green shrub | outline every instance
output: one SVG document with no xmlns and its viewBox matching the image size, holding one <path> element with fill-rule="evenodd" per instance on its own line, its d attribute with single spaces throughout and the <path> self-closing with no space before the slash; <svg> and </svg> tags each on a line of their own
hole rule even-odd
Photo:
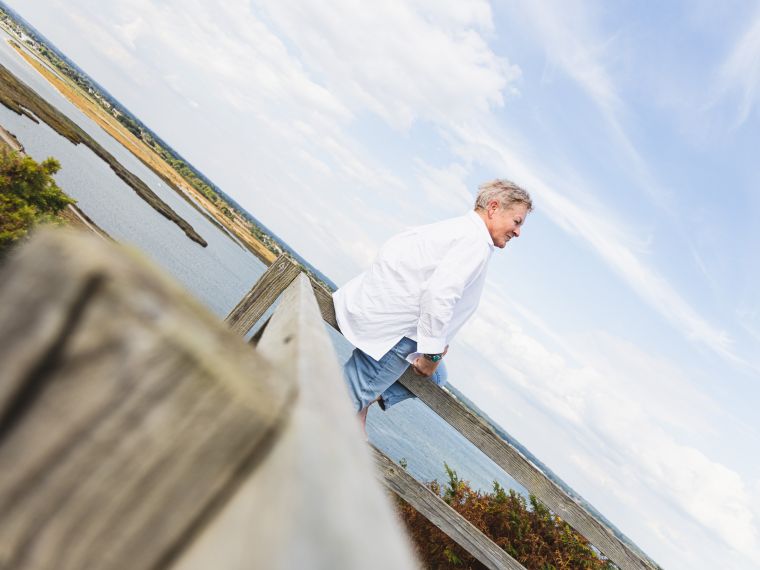
<svg viewBox="0 0 760 570">
<path fill-rule="evenodd" d="M 506 491 L 495 481 L 491 493 L 475 492 L 467 482 L 459 479 L 455 471 L 444 463 L 449 482 L 443 487 L 436 480 L 427 485 L 430 489 L 509 554 L 529 570 L 613 570 L 615 566 L 597 553 L 585 539 L 531 495 L 529 500 L 512 490 Z M 480 569 L 485 567 L 412 507 L 397 497 L 397 507 L 424 567 L 432 570 L 455 569 Z"/>
<path fill-rule="evenodd" d="M 6 253 L 10 246 L 24 237 L 35 225 L 56 220 L 55 216 L 64 208 L 75 201 L 63 193 L 52 177 L 60 168 L 59 162 L 53 158 L 48 158 L 40 163 L 29 157 L 16 152 L 0 149 L 0 256 Z"/>
</svg>

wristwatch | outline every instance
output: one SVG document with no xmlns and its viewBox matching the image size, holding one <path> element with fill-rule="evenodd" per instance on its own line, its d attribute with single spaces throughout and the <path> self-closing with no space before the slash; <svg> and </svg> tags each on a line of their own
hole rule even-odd
<svg viewBox="0 0 760 570">
<path fill-rule="evenodd" d="M 423 354 L 423 357 L 433 362 L 437 362 L 441 360 L 443 357 L 443 353 L 438 353 L 440 354 Z"/>
</svg>

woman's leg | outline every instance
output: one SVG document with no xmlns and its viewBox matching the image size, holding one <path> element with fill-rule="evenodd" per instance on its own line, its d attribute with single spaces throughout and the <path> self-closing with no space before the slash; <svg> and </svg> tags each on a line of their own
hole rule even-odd
<svg viewBox="0 0 760 570">
<path fill-rule="evenodd" d="M 380 407 L 385 410 L 398 403 L 414 396 L 408 389 L 397 381 L 383 391 L 378 402 Z M 448 376 L 446 366 L 442 360 L 431 378 L 429 379 L 441 387 L 446 384 Z"/>
<path fill-rule="evenodd" d="M 377 399 L 379 395 L 383 392 L 405 372 L 409 365 L 405 357 L 416 350 L 416 342 L 404 337 L 378 361 L 375 360 L 360 350 L 356 348 L 344 366 L 344 372 L 350 396 L 358 413 L 364 410 Z"/>
</svg>

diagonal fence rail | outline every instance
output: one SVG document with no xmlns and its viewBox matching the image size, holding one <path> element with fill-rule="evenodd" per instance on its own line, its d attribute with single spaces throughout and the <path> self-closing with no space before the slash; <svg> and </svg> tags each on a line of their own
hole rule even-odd
<svg viewBox="0 0 760 570">
<path fill-rule="evenodd" d="M 414 508 L 486 567 L 492 570 L 524 570 L 524 567 L 471 523 L 429 489 L 420 483 L 378 449 L 373 448 L 379 475 L 386 486 Z"/>
<path fill-rule="evenodd" d="M 647 557 L 626 544 L 607 526 L 562 489 L 526 458 L 516 448 L 496 434 L 489 425 L 440 387 L 417 376 L 409 370 L 400 379 L 401 383 L 423 402 L 491 459 L 551 510 L 557 514 L 623 570 L 654 570 L 659 567 Z M 298 264 L 287 255 L 282 255 L 257 282 L 253 289 L 268 290 L 268 295 L 248 295 L 232 312 L 238 314 L 263 314 L 271 296 L 276 296 L 276 290 L 268 287 L 285 271 L 281 268 L 285 263 Z M 339 332 L 330 290 L 312 280 L 312 286 L 324 320 Z M 435 525 L 437 514 L 420 510 Z M 485 554 L 470 552 L 484 564 Z M 448 535 L 467 550 L 468 546 L 450 534 Z"/>
<path fill-rule="evenodd" d="M 424 486 L 396 465 L 379 450 L 373 449 L 379 479 L 388 488 L 414 507 L 436 526 L 453 539 L 490 570 L 522 570 L 522 566 L 478 529 Z M 323 321 L 331 322 L 336 327 L 335 315 L 330 292 L 321 285 L 306 278 L 303 273 L 294 277 L 288 266 L 297 267 L 296 262 L 287 256 L 280 256 L 257 282 L 252 289 L 230 313 L 226 320 L 238 334 L 245 335 L 249 331 L 244 327 L 234 327 L 235 323 L 246 322 L 252 325 L 265 314 L 268 308 L 278 298 L 277 289 L 285 291 L 275 314 L 263 324 L 254 336 L 258 351 L 267 352 L 272 329 L 278 326 L 276 316 L 281 307 L 291 307 L 293 295 L 287 295 L 297 282 L 301 289 L 307 288 L 318 309 L 312 322 L 325 335 Z M 329 344 L 313 348 L 312 356 L 328 357 L 333 363 L 337 364 L 334 348 Z M 340 386 L 340 400 L 346 399 L 341 371 L 337 370 L 333 374 Z M 329 414 L 337 418 L 335 424 L 352 431 L 356 426 L 345 427 L 341 421 L 344 417 L 337 414 Z M 352 411 L 349 415 L 351 424 L 356 424 Z M 308 358 L 303 365 L 308 366 Z M 321 381 L 315 384 L 321 386 Z"/>
</svg>

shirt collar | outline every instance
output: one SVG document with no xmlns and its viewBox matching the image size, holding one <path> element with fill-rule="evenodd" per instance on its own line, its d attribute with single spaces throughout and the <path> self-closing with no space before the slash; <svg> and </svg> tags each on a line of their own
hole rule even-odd
<svg viewBox="0 0 760 570">
<path fill-rule="evenodd" d="M 473 210 L 469 211 L 466 217 L 477 227 L 483 238 L 487 242 L 491 249 L 495 248 L 493 241 L 483 219 Z"/>
</svg>

